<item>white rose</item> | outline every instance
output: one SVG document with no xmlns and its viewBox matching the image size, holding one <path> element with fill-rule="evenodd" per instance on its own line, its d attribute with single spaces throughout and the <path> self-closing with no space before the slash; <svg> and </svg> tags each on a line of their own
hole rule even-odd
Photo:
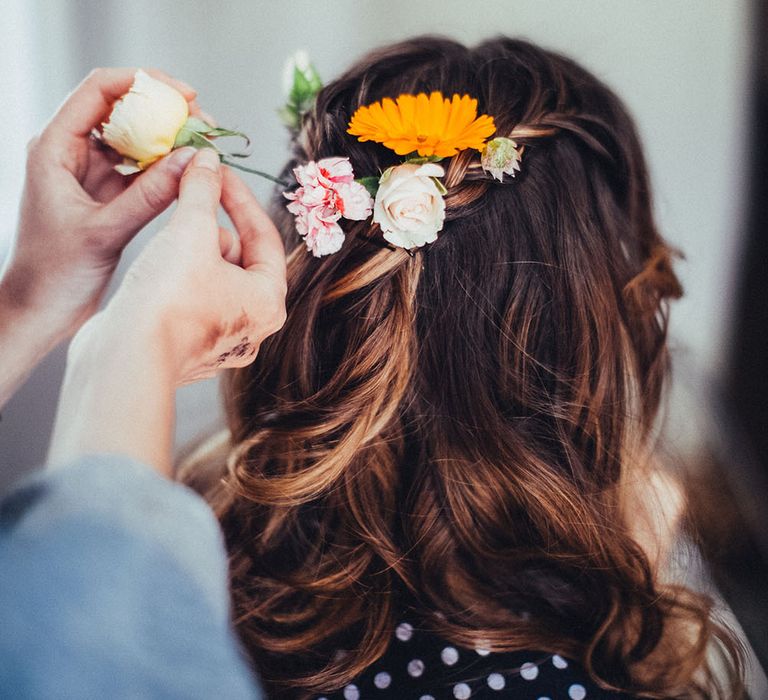
<svg viewBox="0 0 768 700">
<path fill-rule="evenodd" d="M 189 117 L 188 103 L 182 94 L 167 84 L 151 77 L 142 70 L 138 70 L 129 92 L 116 103 L 107 122 L 102 125 L 104 141 L 119 153 L 135 162 L 135 166 L 123 168 L 127 172 L 142 169 L 172 151 L 177 136 Z"/>
<path fill-rule="evenodd" d="M 373 215 L 373 221 L 379 224 L 386 240 L 396 246 L 408 249 L 419 247 L 436 240 L 438 232 L 442 229 L 445 216 L 444 190 L 434 178 L 445 176 L 444 169 L 436 163 L 428 163 L 420 165 L 408 163 L 390 168 L 383 173 L 375 199 Z"/>
</svg>

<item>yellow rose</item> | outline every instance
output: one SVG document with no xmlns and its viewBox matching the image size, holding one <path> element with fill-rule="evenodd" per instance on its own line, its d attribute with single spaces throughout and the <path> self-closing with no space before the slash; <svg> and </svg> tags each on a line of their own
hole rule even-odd
<svg viewBox="0 0 768 700">
<path fill-rule="evenodd" d="M 120 154 L 134 162 L 116 168 L 121 172 L 128 173 L 143 169 L 172 150 L 177 136 L 189 117 L 188 103 L 182 94 L 167 84 L 151 77 L 142 70 L 138 70 L 129 92 L 116 103 L 107 122 L 103 124 L 103 140 Z"/>
</svg>

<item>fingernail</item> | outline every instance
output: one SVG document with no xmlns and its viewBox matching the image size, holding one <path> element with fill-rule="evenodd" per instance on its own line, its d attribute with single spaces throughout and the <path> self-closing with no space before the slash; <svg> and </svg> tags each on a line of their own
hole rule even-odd
<svg viewBox="0 0 768 700">
<path fill-rule="evenodd" d="M 215 172 L 218 172 L 220 165 L 219 155 L 211 148 L 203 148 L 198 151 L 195 161 L 196 166 L 209 169 Z"/>
<path fill-rule="evenodd" d="M 183 171 L 191 161 L 197 151 L 195 148 L 187 146 L 173 151 L 168 160 L 171 167 L 179 172 Z"/>
</svg>

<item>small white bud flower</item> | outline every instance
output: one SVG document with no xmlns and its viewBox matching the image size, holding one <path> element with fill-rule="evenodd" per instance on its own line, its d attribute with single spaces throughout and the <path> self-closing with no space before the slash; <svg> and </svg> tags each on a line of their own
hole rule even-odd
<svg viewBox="0 0 768 700">
<path fill-rule="evenodd" d="M 483 149 L 481 160 L 481 165 L 484 171 L 491 173 L 494 178 L 502 182 L 504 173 L 513 177 L 515 177 L 515 170 L 520 171 L 520 164 L 521 155 L 514 140 L 504 137 L 496 137 L 488 142 Z"/>
</svg>

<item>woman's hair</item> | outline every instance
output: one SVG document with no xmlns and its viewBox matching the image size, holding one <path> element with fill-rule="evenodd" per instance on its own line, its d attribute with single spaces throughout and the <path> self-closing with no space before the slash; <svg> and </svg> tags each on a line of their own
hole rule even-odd
<svg viewBox="0 0 768 700">
<path fill-rule="evenodd" d="M 355 108 L 382 98 L 433 90 L 477 97 L 480 111 L 493 116 L 500 136 L 521 125 L 530 127 L 519 174 L 503 182 L 464 176 L 472 154 L 469 150 L 446 162 L 446 222 L 436 242 L 411 254 L 376 245 L 382 234 L 371 222 L 345 222 L 346 240 L 339 253 L 317 260 L 306 251 L 282 203 L 274 211 L 289 250 L 288 320 L 283 329 L 264 343 L 254 365 L 231 373 L 226 386 L 231 443 L 224 477 L 207 493 L 223 524 L 230 554 L 236 628 L 267 686 L 277 697 L 331 690 L 347 683 L 384 653 L 405 606 L 418 612 L 420 623 L 453 643 L 501 650 L 541 650 L 577 658 L 601 686 L 649 697 L 707 697 L 726 692 L 710 669 L 707 650 L 717 639 L 737 676 L 737 646 L 711 618 L 709 598 L 662 582 L 633 535 L 626 494 L 650 460 L 655 421 L 668 371 L 667 302 L 682 292 L 671 266 L 672 252 L 654 225 L 645 161 L 633 122 L 617 96 L 573 61 L 520 40 L 497 38 L 471 49 L 448 39 L 420 37 L 373 52 L 323 89 L 294 143 L 294 160 L 286 166 L 331 156 L 348 156 L 357 175 L 375 175 L 401 159 L 377 143 L 360 143 L 346 131 Z"/>
</svg>

